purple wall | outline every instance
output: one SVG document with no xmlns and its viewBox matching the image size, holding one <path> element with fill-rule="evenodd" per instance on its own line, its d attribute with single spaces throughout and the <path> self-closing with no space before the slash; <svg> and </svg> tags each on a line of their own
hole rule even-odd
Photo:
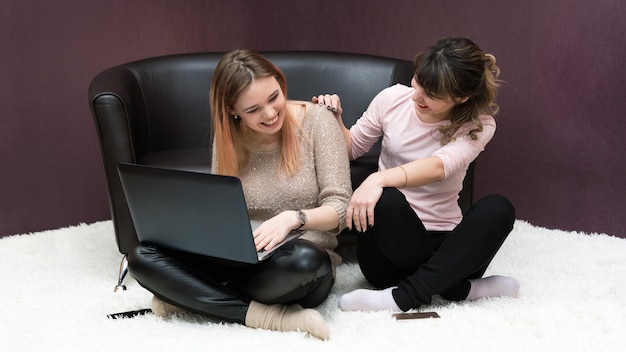
<svg viewBox="0 0 626 352">
<path fill-rule="evenodd" d="M 495 192 L 508 196 L 516 206 L 518 218 L 540 226 L 588 232 L 602 232 L 626 238 L 626 189 L 624 180 L 626 143 L 619 133 L 618 119 L 626 107 L 626 79 L 621 62 L 626 55 L 626 43 L 621 36 L 626 32 L 626 0 L 602 0 L 591 3 L 556 0 L 501 1 L 497 0 L 432 2 L 409 0 L 395 0 L 372 4 L 358 0 L 284 1 L 215 1 L 117 0 L 105 2 L 85 1 L 4 0 L 0 6 L 0 166 L 0 236 L 37 231 L 110 218 L 97 139 L 86 98 L 89 82 L 98 71 L 123 62 L 151 56 L 181 52 L 227 50 L 241 46 L 260 50 L 289 49 L 333 50 L 376 54 L 407 59 L 439 37 L 450 35 L 466 35 L 497 56 L 505 82 L 499 98 L 501 109 L 498 132 L 477 164 L 475 192 L 479 195 Z"/>
</svg>

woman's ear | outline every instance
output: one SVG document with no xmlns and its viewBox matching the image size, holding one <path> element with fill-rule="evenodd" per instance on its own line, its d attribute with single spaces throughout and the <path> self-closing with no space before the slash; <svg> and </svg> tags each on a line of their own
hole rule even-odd
<svg viewBox="0 0 626 352">
<path fill-rule="evenodd" d="M 458 106 L 459 105 L 465 103 L 470 97 L 468 96 L 464 97 L 457 97 L 455 100 Z"/>
</svg>

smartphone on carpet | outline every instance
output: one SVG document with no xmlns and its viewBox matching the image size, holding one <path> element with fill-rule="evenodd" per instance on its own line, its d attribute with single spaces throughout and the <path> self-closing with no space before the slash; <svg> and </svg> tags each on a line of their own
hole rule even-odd
<svg viewBox="0 0 626 352">
<path fill-rule="evenodd" d="M 435 312 L 411 312 L 407 313 L 395 313 L 391 315 L 397 320 L 406 320 L 417 319 L 436 318 L 440 318 L 439 314 Z"/>
</svg>

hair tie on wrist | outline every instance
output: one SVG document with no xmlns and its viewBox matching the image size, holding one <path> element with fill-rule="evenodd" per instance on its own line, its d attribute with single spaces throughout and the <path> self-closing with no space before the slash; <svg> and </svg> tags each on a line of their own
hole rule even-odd
<svg viewBox="0 0 626 352">
<path fill-rule="evenodd" d="M 407 185 L 408 181 L 408 176 L 406 171 L 402 165 L 397 166 L 400 168 L 401 168 L 404 173 L 405 179 L 404 184 L 401 186 L 397 188 L 401 189 L 403 188 Z"/>
</svg>

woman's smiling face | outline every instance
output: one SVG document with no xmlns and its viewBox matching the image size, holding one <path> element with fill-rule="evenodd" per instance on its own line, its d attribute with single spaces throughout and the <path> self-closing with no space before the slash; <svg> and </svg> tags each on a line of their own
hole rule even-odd
<svg viewBox="0 0 626 352">
<path fill-rule="evenodd" d="M 259 140 L 265 143 L 270 143 L 277 140 L 285 118 L 286 99 L 276 78 L 272 76 L 255 79 L 241 94 L 233 107 L 233 113 L 239 116 L 249 129 L 256 133 Z"/>
<path fill-rule="evenodd" d="M 455 105 L 455 103 L 452 98 L 448 97 L 440 99 L 429 96 L 417 82 L 414 77 L 411 82 L 411 85 L 414 89 L 414 93 L 412 99 L 415 103 L 417 115 L 423 122 L 430 123 L 434 123 L 449 119 L 450 112 Z"/>
</svg>

